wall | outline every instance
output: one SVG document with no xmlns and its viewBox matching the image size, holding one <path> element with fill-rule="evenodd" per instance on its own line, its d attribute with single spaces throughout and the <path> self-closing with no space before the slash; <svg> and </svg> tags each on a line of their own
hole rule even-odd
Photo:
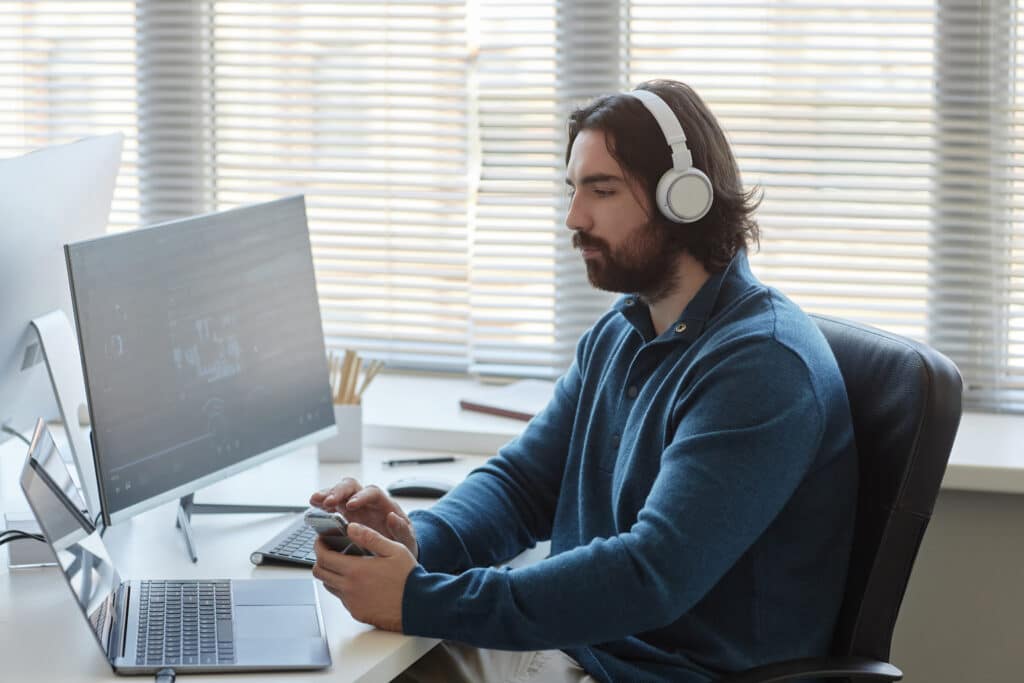
<svg viewBox="0 0 1024 683">
<path fill-rule="evenodd" d="M 1024 495 L 962 491 L 945 489 L 940 492 L 932 521 L 924 537 L 897 624 L 891 661 L 903 670 L 906 683 L 1019 683 L 1024 680 L 1024 660 L 1019 654 L 1024 643 Z"/>
</svg>

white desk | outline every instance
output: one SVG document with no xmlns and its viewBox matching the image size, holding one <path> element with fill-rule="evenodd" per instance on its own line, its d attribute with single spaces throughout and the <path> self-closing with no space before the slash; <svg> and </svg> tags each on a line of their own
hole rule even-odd
<svg viewBox="0 0 1024 683">
<path fill-rule="evenodd" d="M 896 630 L 892 659 L 907 673 L 907 680 L 943 683 L 966 680 L 979 671 L 992 673 L 988 681 L 1018 681 L 1019 665 L 1014 638 L 1024 604 L 1017 568 L 1024 566 L 1024 549 L 1019 532 L 1024 520 L 1024 458 L 1018 445 L 1024 441 L 1024 416 L 966 414 L 963 419 L 931 525 L 923 543 Z M 332 483 L 346 474 L 356 474 L 362 481 L 383 483 L 408 474 L 460 477 L 483 458 L 466 458 L 456 464 L 413 467 L 401 471 L 379 468 L 380 459 L 410 454 L 383 448 L 454 450 L 489 454 L 523 427 L 520 422 L 458 410 L 458 398 L 474 384 L 468 380 L 418 376 L 381 375 L 364 399 L 365 441 L 371 446 L 365 466 L 326 466 L 319 471 L 311 454 L 275 460 L 198 495 L 199 502 L 303 502 L 312 488 Z M 60 576 L 53 569 L 6 572 L 6 551 L 0 548 L 0 681 L 30 680 L 32 673 L 48 680 L 109 680 L 113 678 L 83 623 Z M 126 575 L 142 578 L 274 576 L 276 571 L 302 575 L 303 569 L 253 568 L 247 554 L 287 523 L 287 516 L 198 516 L 194 525 L 201 561 L 195 567 L 188 562 L 180 535 L 173 527 L 174 507 L 165 505 L 107 533 L 116 561 Z M 262 680 L 387 681 L 427 651 L 435 641 L 379 632 L 354 622 L 332 595 L 321 593 L 334 667 L 323 673 L 263 675 Z M 10 509 L 27 510 L 16 481 L 24 458 L 24 446 L 12 439 L 0 446 L 0 501 Z M 253 675 L 221 676 L 193 679 L 210 681 L 253 680 Z"/>
<path fill-rule="evenodd" d="M 0 681 L 119 681 L 102 656 L 57 567 L 8 570 L 6 547 L 0 549 Z M 200 559 L 196 565 L 189 561 L 181 533 L 175 529 L 175 504 L 168 503 L 108 529 L 104 539 L 123 578 L 267 578 L 311 575 L 307 568 L 251 565 L 248 554 L 289 523 L 294 515 L 194 515 L 192 526 Z M 362 464 L 319 464 L 312 448 L 273 460 L 199 492 L 196 501 L 304 505 L 312 491 L 340 480 L 344 476 L 356 476 L 361 482 L 383 484 L 411 474 L 460 480 L 468 471 L 486 459 L 480 456 L 460 456 L 456 463 L 386 468 L 379 464 L 383 460 L 427 453 L 368 448 Z M 188 676 L 183 680 L 218 682 L 265 680 L 353 682 L 384 682 L 393 678 L 433 647 L 438 641 L 380 631 L 354 621 L 339 601 L 318 585 L 333 664 L 332 668 L 316 672 Z M 12 439 L 0 446 L 0 500 L 7 509 L 25 510 L 27 506 L 22 496 L 13 496 L 26 450 L 22 443 Z M 430 505 L 430 500 L 403 499 L 402 504 L 408 509 Z"/>
</svg>

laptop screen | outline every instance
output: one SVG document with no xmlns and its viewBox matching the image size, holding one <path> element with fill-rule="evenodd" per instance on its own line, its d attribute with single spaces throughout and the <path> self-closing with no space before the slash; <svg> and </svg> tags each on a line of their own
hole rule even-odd
<svg viewBox="0 0 1024 683">
<path fill-rule="evenodd" d="M 85 502 L 44 423 L 41 419 L 37 424 L 21 479 L 21 486 L 47 541 L 51 547 L 71 589 L 105 654 L 114 611 L 114 601 L 121 580 L 112 563 L 98 532 L 82 511 L 86 509 Z"/>
</svg>

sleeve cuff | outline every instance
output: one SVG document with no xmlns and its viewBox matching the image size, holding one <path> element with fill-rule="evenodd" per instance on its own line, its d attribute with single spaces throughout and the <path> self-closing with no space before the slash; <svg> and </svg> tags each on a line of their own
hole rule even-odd
<svg viewBox="0 0 1024 683">
<path fill-rule="evenodd" d="M 412 523 L 418 547 L 418 562 L 429 572 L 457 573 L 468 567 L 466 550 L 454 530 L 440 517 L 426 510 L 415 510 L 408 514 Z"/>
<path fill-rule="evenodd" d="M 407 635 L 453 640 L 477 645 L 477 641 L 486 642 L 493 615 L 494 605 L 487 605 L 482 613 L 478 608 L 484 605 L 466 601 L 467 577 L 429 571 L 421 565 L 416 565 L 407 577 L 402 597 L 402 632 Z"/>
</svg>

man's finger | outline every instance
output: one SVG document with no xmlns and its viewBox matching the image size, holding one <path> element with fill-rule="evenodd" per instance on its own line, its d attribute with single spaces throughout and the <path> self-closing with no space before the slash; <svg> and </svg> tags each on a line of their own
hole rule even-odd
<svg viewBox="0 0 1024 683">
<path fill-rule="evenodd" d="M 320 568 L 320 571 L 334 575 L 331 579 L 344 578 L 358 566 L 352 563 L 365 558 L 359 555 L 348 554 L 331 548 L 318 538 L 315 543 L 314 548 L 316 552 L 316 566 Z"/>
<path fill-rule="evenodd" d="M 383 501 L 386 497 L 382 490 L 377 485 L 368 485 L 360 490 L 347 501 L 346 508 L 353 510 L 363 507 L 371 507 Z"/>
<path fill-rule="evenodd" d="M 343 563 L 339 562 L 337 558 L 342 557 L 342 553 L 332 548 L 325 543 L 322 538 L 317 537 L 314 546 L 314 551 L 316 555 L 316 565 L 325 571 L 340 575 L 343 573 Z"/>
<path fill-rule="evenodd" d="M 343 592 L 339 590 L 325 584 L 324 585 L 325 590 L 333 595 L 348 609 L 348 606 L 345 599 Z"/>
<path fill-rule="evenodd" d="M 389 557 L 402 550 L 407 549 L 402 544 L 387 538 L 375 530 L 358 523 L 350 523 L 347 529 L 349 538 L 363 548 L 381 557 Z"/>
<path fill-rule="evenodd" d="M 343 576 L 326 568 L 322 563 L 318 562 L 313 568 L 312 575 L 316 579 L 326 588 L 338 588 L 340 583 L 344 580 Z"/>
<path fill-rule="evenodd" d="M 362 488 L 358 481 L 352 478 L 347 477 L 330 489 L 325 492 L 321 491 L 313 494 L 310 500 L 311 504 L 324 509 L 332 509 L 345 504 L 350 497 L 356 493 Z"/>
</svg>

